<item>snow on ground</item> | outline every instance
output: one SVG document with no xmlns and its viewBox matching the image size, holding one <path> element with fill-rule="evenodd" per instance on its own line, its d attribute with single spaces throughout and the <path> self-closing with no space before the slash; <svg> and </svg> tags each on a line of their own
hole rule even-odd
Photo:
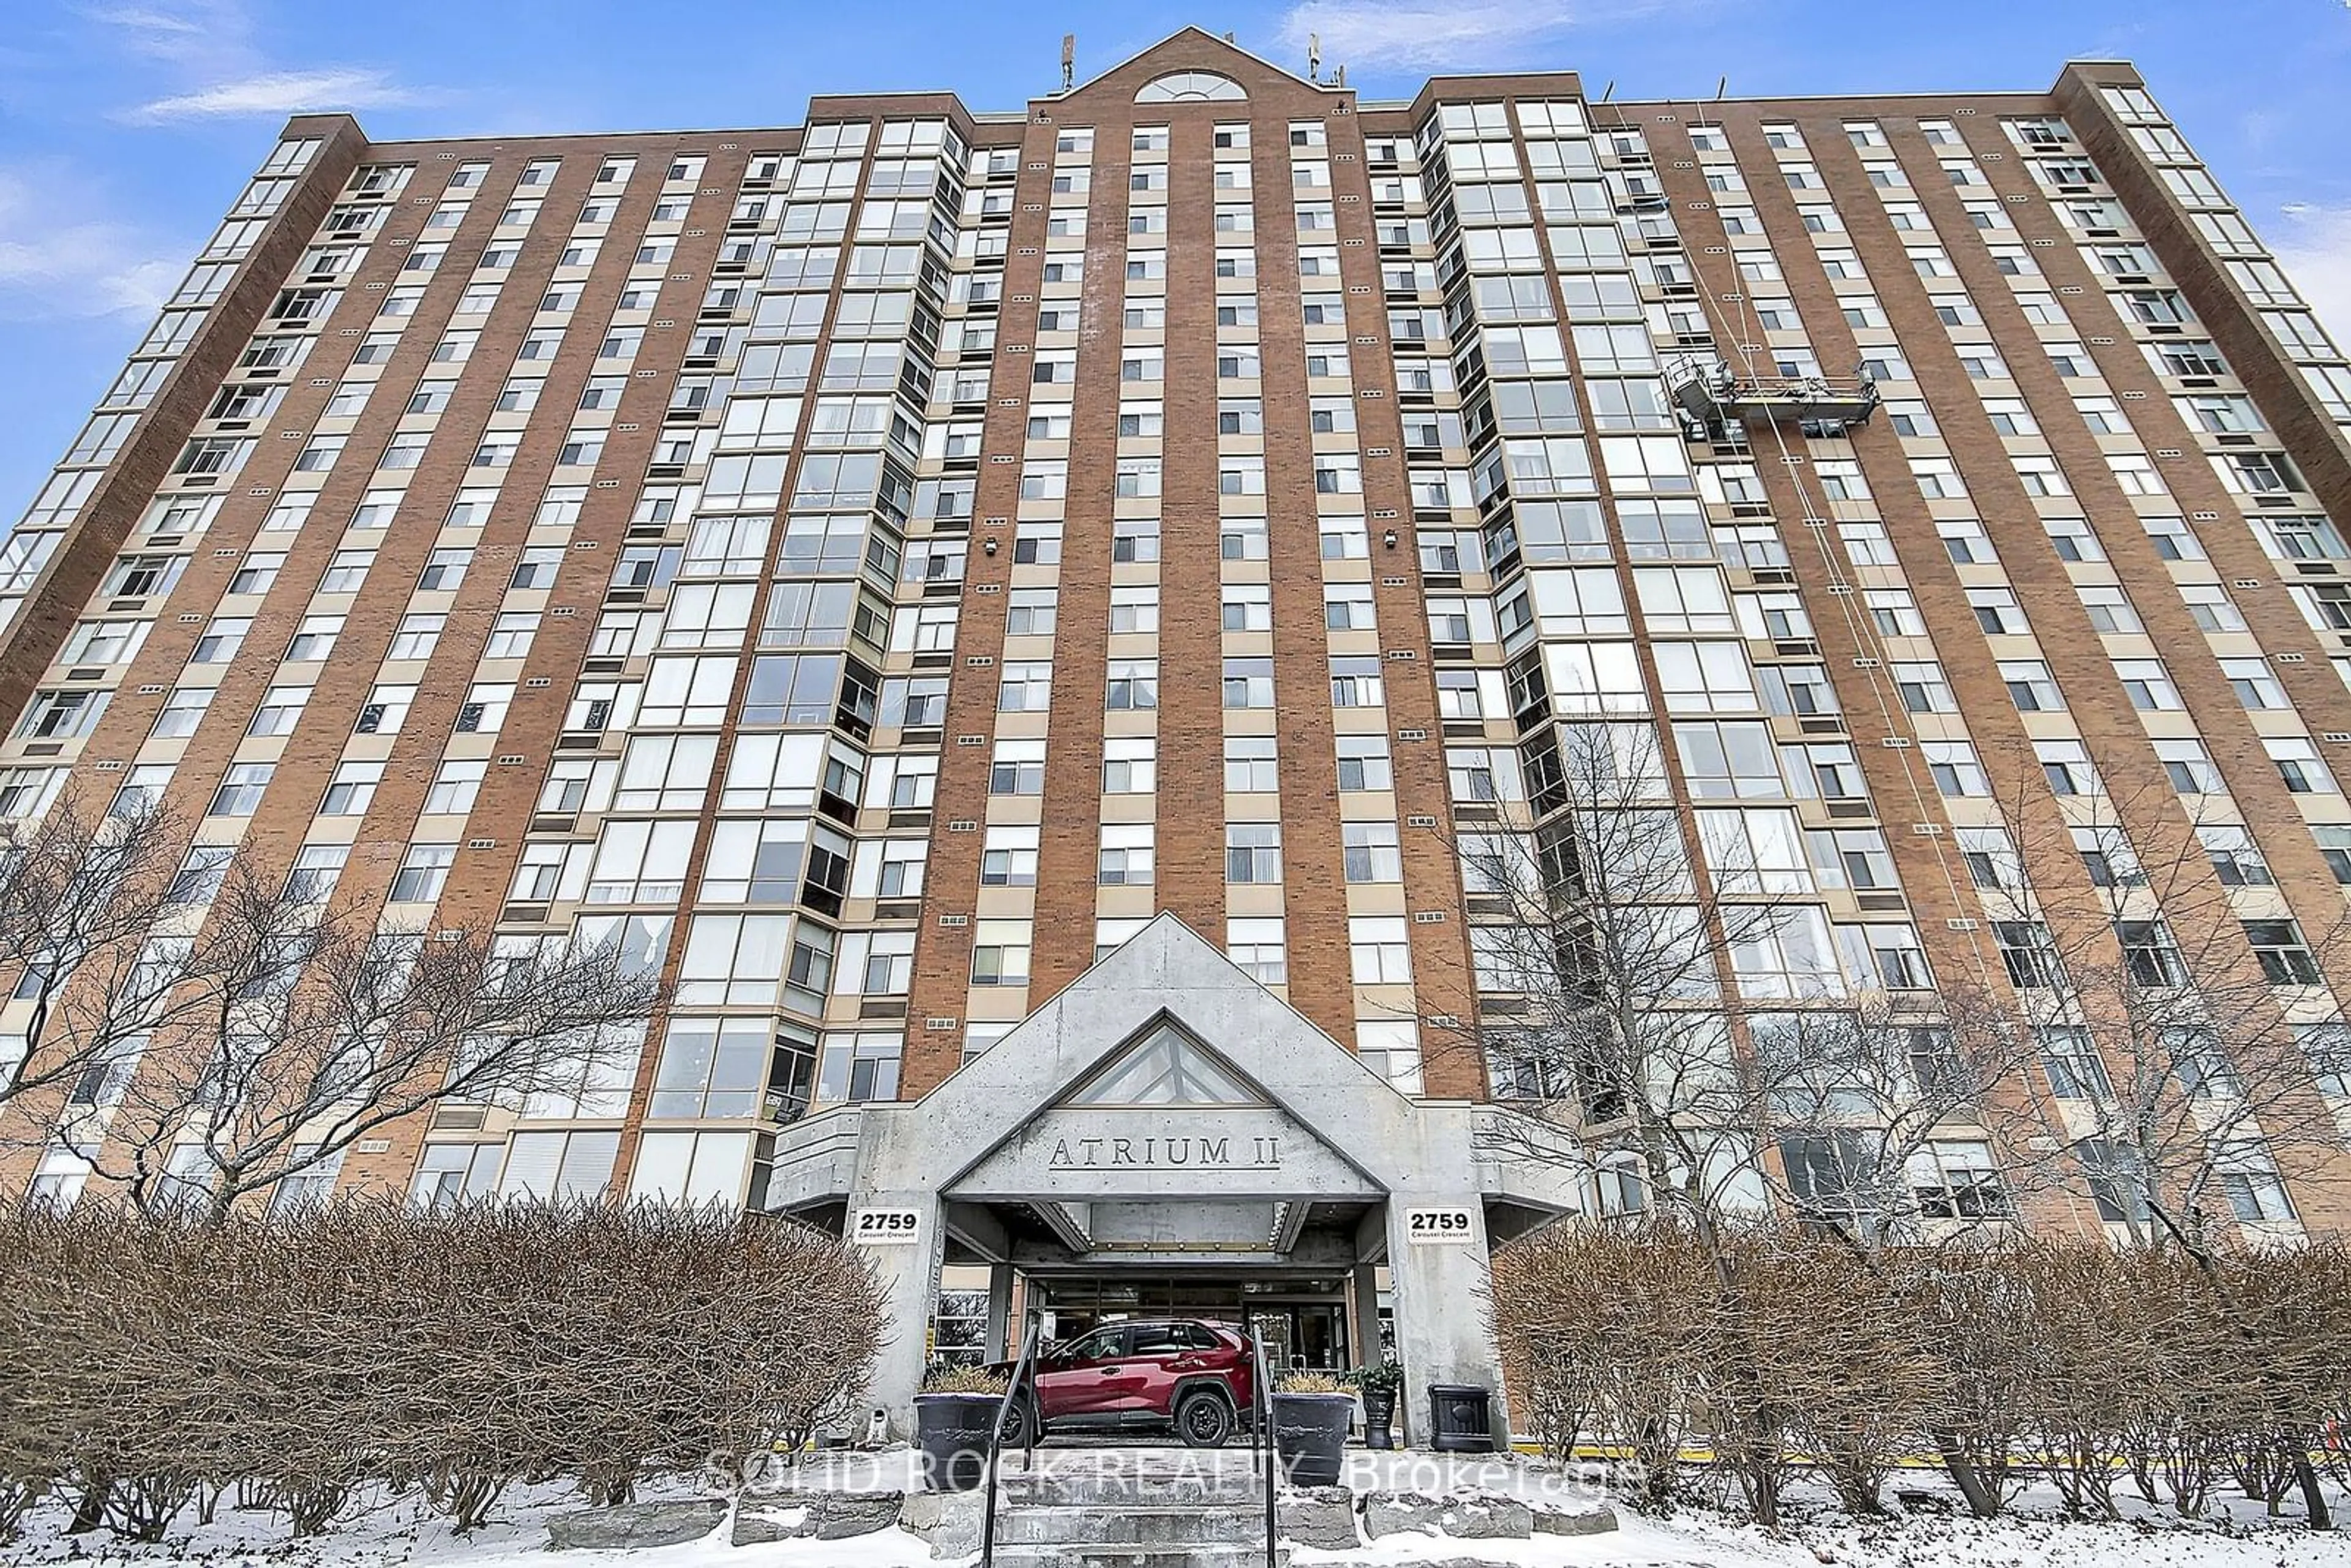
<svg viewBox="0 0 2351 1568">
<path fill-rule="evenodd" d="M 1813 1488 L 1794 1488 L 1788 1526 L 1773 1540 L 1730 1511 L 1698 1504 L 1656 1521 L 1618 1507 L 1619 1531 L 1594 1536 L 1491 1542 L 1392 1538 L 1352 1552 L 1296 1552 L 1294 1568 L 1479 1563 L 1541 1568 L 2351 1568 L 2351 1531 L 2315 1534 L 2289 1521 L 2266 1521 L 2258 1506 L 2226 1498 L 2214 1522 L 2192 1523 L 2126 1502 L 2131 1517 L 2112 1524 L 2058 1520 L 2053 1493 L 2028 1491 L 2012 1517 L 1984 1522 L 1939 1510 L 1952 1500 L 1945 1489 L 1928 1484 L 1938 1510 L 1855 1522 Z M 354 1511 L 324 1538 L 295 1542 L 279 1516 L 222 1510 L 210 1526 L 186 1525 L 159 1546 L 125 1545 L 104 1531 L 65 1538 L 61 1508 L 37 1510 L 20 1542 L 0 1550 L 0 1564 L 35 1568 L 71 1563 L 78 1568 L 928 1568 L 935 1561 L 921 1540 L 895 1530 L 849 1541 L 731 1547 L 725 1527 L 707 1540 L 665 1549 L 548 1554 L 544 1518 L 580 1505 L 562 1486 L 513 1491 L 490 1527 L 461 1539 L 410 1496 Z M 1510 1458 L 1475 1462 L 1480 1488 L 1565 1506 L 1588 1506 L 1602 1494 L 1573 1478 Z M 1429 1456 L 1356 1454 L 1351 1480 L 1358 1485 L 1430 1485 Z M 900 1455 L 851 1456 L 825 1479 L 857 1490 L 901 1485 L 910 1472 Z M 647 1500 L 693 1495 L 689 1482 L 647 1491 Z M 2338 1513 L 2351 1519 L 2351 1498 L 2337 1498 Z"/>
</svg>

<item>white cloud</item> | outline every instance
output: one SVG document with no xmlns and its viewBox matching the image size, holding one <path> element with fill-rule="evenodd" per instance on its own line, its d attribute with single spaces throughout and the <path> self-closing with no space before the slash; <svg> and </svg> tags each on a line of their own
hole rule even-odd
<svg viewBox="0 0 2351 1568">
<path fill-rule="evenodd" d="M 89 8 L 81 15 L 108 30 L 123 51 L 152 62 L 181 79 L 208 80 L 222 78 L 263 68 L 251 42 L 252 23 L 240 0 L 150 0 L 149 4 Z"/>
<path fill-rule="evenodd" d="M 89 195 L 89 183 L 55 167 L 0 168 L 0 319 L 37 319 L 152 313 L 171 292 L 185 266 L 177 256 L 184 252 L 110 216 Z"/>
<path fill-rule="evenodd" d="M 309 111 L 407 106 L 423 101 L 423 95 L 396 83 L 387 73 L 374 69 L 329 68 L 322 69 L 266 72 L 214 83 L 197 90 L 152 101 L 131 111 L 125 118 L 146 123 L 204 118 L 277 117 Z"/>
<path fill-rule="evenodd" d="M 2275 235 L 2277 259 L 2340 344 L 2351 343 L 2351 207 L 2295 204 L 2283 209 L 2288 225 Z"/>
<path fill-rule="evenodd" d="M 1287 51 L 1303 54 L 1311 34 L 1319 36 L 1322 58 L 1330 65 L 1377 68 L 1512 69 L 1523 64 L 1512 57 L 1519 51 L 1540 45 L 1577 26 L 1616 22 L 1670 7 L 1687 7 L 1704 0 L 1466 0 L 1453 5 L 1436 0 L 1301 0 L 1284 17 L 1280 35 Z"/>
</svg>

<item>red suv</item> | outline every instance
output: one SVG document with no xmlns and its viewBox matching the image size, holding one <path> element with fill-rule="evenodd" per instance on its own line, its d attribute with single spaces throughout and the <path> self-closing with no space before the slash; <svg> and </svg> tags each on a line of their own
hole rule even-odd
<svg viewBox="0 0 2351 1568">
<path fill-rule="evenodd" d="M 1038 1431 L 1172 1427 L 1187 1447 L 1217 1447 L 1227 1441 L 1251 1410 L 1254 1391 L 1251 1341 L 1229 1325 L 1180 1320 L 1112 1322 L 1042 1352 L 1034 1370 L 1034 1397 L 1025 1395 L 1008 1421 L 1001 1439 L 1007 1447 L 1022 1446 Z M 997 1369 L 1008 1375 L 1013 1367 L 1004 1363 Z"/>
</svg>

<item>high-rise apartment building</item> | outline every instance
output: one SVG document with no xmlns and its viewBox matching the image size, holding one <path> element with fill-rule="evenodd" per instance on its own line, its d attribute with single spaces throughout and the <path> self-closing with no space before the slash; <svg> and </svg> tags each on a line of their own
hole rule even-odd
<svg viewBox="0 0 2351 1568">
<path fill-rule="evenodd" d="M 1640 1200 L 1636 1174 L 1495 1153 L 1496 1066 L 1459 1042 L 1516 1005 L 1475 851 L 1575 808 L 1575 757 L 1638 757 L 1690 842 L 1692 885 L 1783 908 L 1771 936 L 1726 943 L 1717 1009 L 1743 1042 L 1756 1016 L 1862 993 L 1932 1013 L 1939 977 L 2043 991 L 2052 931 L 2164 864 L 2199 891 L 2198 914 L 2136 907 L 2105 937 L 2137 973 L 2225 949 L 2314 1041 L 2339 1021 L 2326 944 L 2351 882 L 2350 367 L 2127 65 L 2074 64 L 2049 92 L 1678 103 L 1594 102 L 1572 74 L 1440 78 L 1407 104 L 1370 104 L 1191 30 L 1018 114 L 975 114 L 949 94 L 820 97 L 796 129 L 378 143 L 339 115 L 294 120 L 0 554 L 0 811 L 28 819 L 69 788 L 178 802 L 202 849 L 246 841 L 391 922 L 616 942 L 676 987 L 639 1061 L 523 1109 L 454 1106 L 353 1152 L 339 1179 L 446 1194 L 608 1192 L 775 1206 L 872 1240 L 903 1314 L 947 1346 L 1000 1340 L 1016 1290 L 1071 1322 L 1126 1308 L 1244 1312 L 1299 1357 L 1361 1361 L 1384 1312 L 1416 1380 L 1496 1381 L 1471 1310 L 1489 1232 Z M 2338 1166 L 2285 1171 L 2249 1127 L 2207 1201 L 2261 1236 L 2345 1223 Z M 1921 1190 L 1993 1194 L 1993 1145 L 1959 1126 L 1919 1145 Z M 2099 1067 L 2059 1008 L 2032 1095 L 2081 1095 Z M 7 1156 L 10 1186 L 74 1190 L 71 1148 Z M 883 1393 L 903 1396 L 926 1349 L 916 1331 L 888 1352 Z M 2087 1189 L 2056 1209 L 2092 1225 L 2122 1197 Z"/>
</svg>

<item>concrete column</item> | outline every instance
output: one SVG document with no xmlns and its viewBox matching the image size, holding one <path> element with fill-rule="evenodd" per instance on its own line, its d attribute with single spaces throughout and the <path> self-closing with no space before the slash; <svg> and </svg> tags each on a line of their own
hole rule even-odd
<svg viewBox="0 0 2351 1568">
<path fill-rule="evenodd" d="M 1011 1322 L 1013 1268 L 1008 1262 L 990 1264 L 988 1309 L 986 1339 L 990 1359 L 1012 1359 L 1019 1354 Z"/>
<path fill-rule="evenodd" d="M 1353 1323 L 1354 1363 L 1357 1366 L 1374 1366 L 1380 1360 L 1377 1269 L 1376 1264 L 1358 1262 L 1353 1270 L 1349 1299 Z"/>
<path fill-rule="evenodd" d="M 1499 1356 L 1489 1330 L 1490 1269 L 1481 1197 L 1475 1190 L 1401 1195 L 1389 1199 L 1386 1220 L 1397 1351 L 1406 1376 L 1399 1408 L 1409 1445 L 1425 1446 L 1432 1440 L 1430 1386 L 1434 1384 L 1474 1385 L 1490 1389 L 1494 1436 L 1498 1445 L 1507 1444 L 1510 1429 Z M 1439 1232 L 1443 1239 L 1416 1239 L 1407 1226 L 1410 1214 L 1431 1209 L 1467 1210 L 1468 1232 Z"/>
<path fill-rule="evenodd" d="M 865 1191 L 853 1197 L 847 1213 L 845 1234 L 872 1264 L 882 1291 L 886 1337 L 875 1361 L 865 1404 L 886 1412 L 893 1436 L 911 1438 L 914 1430 L 912 1398 L 919 1390 L 928 1361 L 928 1335 L 935 1311 L 945 1244 L 944 1209 L 935 1190 Z M 912 1212 L 917 1219 L 913 1240 L 861 1240 L 861 1217 L 887 1211 Z"/>
</svg>

